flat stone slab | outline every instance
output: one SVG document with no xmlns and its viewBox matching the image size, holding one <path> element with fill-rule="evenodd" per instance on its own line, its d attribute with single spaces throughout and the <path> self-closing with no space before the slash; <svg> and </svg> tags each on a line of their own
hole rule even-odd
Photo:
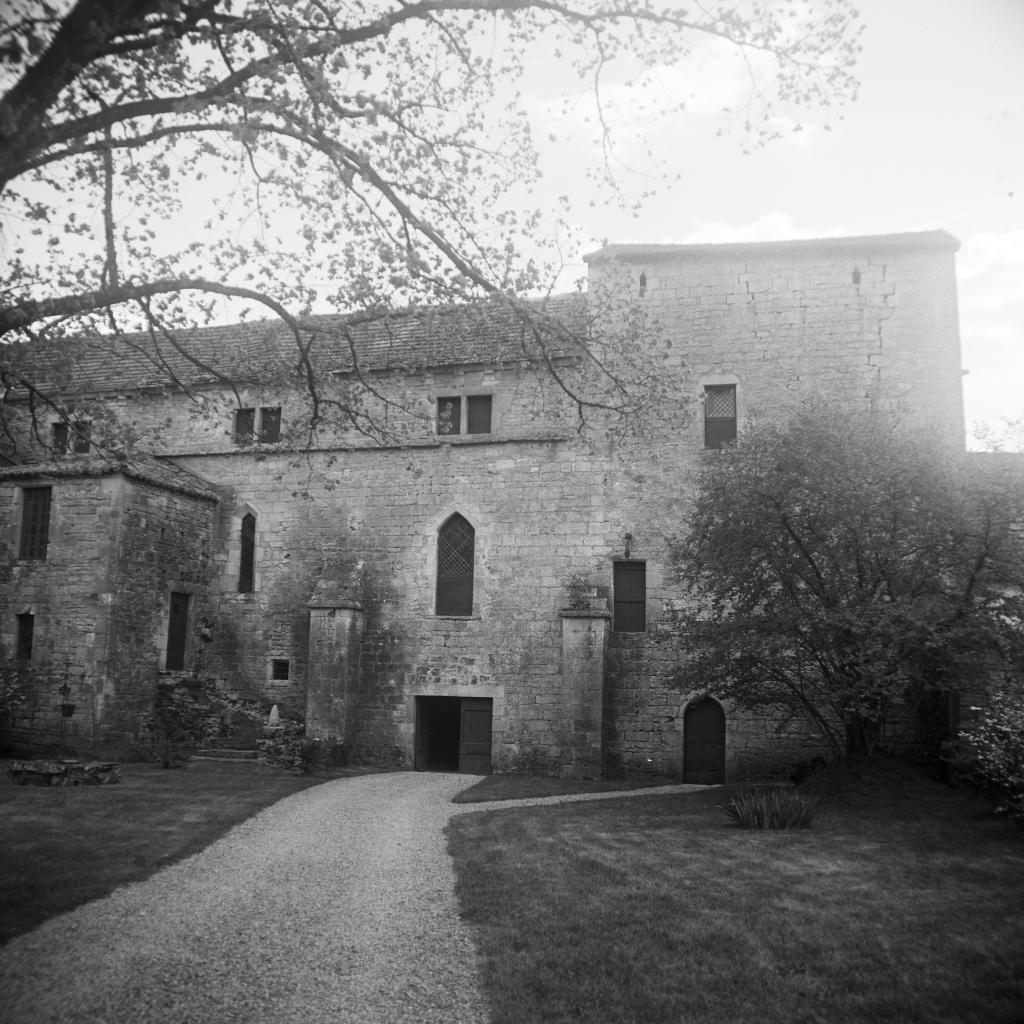
<svg viewBox="0 0 1024 1024">
<path fill-rule="evenodd" d="M 8 774 L 14 783 L 20 785 L 51 785 L 55 786 L 112 784 L 119 782 L 122 774 L 121 767 L 117 762 L 82 762 L 75 760 L 35 760 L 33 761 L 13 761 L 8 769 Z"/>
</svg>

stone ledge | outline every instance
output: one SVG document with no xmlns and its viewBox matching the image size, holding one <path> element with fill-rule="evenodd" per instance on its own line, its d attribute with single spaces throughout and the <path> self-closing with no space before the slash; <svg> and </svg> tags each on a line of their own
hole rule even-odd
<svg viewBox="0 0 1024 1024">
<path fill-rule="evenodd" d="M 40 760 L 36 761 L 13 761 L 8 770 L 8 774 L 14 783 L 20 785 L 63 786 L 76 785 L 99 785 L 117 783 L 121 777 L 121 765 L 115 762 L 91 762 L 85 763 L 73 760 Z"/>
</svg>

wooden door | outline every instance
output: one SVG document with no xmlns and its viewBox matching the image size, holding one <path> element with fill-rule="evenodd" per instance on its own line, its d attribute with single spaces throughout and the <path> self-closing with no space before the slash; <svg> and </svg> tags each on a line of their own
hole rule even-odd
<svg viewBox="0 0 1024 1024">
<path fill-rule="evenodd" d="M 684 748 L 683 752 L 684 770 L 683 782 L 703 784 L 722 784 L 725 780 L 725 716 L 720 704 L 709 698 L 704 698 L 693 703 L 687 708 L 684 718 Z"/>
<path fill-rule="evenodd" d="M 491 774 L 491 734 L 492 700 L 481 698 L 462 698 L 459 742 L 459 772 L 471 774 Z"/>
</svg>

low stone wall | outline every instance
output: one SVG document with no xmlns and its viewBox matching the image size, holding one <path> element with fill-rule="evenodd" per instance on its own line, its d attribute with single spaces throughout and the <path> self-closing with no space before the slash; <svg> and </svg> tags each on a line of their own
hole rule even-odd
<svg viewBox="0 0 1024 1024">
<path fill-rule="evenodd" d="M 121 768 L 118 763 L 108 762 L 82 762 L 70 760 L 39 760 L 37 761 L 15 761 L 8 767 L 8 774 L 14 783 L 20 785 L 63 786 L 96 785 L 112 784 L 121 781 Z"/>
</svg>

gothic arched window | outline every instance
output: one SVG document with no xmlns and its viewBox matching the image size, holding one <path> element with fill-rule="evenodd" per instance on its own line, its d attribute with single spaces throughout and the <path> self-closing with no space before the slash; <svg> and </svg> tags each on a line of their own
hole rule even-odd
<svg viewBox="0 0 1024 1024">
<path fill-rule="evenodd" d="M 241 532 L 240 563 L 238 585 L 238 592 L 243 593 L 250 593 L 254 591 L 254 574 L 256 527 L 255 515 L 247 514 L 242 518 Z"/>
<path fill-rule="evenodd" d="M 449 517 L 441 527 L 438 534 L 436 598 L 435 611 L 437 615 L 468 616 L 472 614 L 473 603 L 474 549 L 474 529 L 464 517 L 456 513 Z"/>
</svg>

